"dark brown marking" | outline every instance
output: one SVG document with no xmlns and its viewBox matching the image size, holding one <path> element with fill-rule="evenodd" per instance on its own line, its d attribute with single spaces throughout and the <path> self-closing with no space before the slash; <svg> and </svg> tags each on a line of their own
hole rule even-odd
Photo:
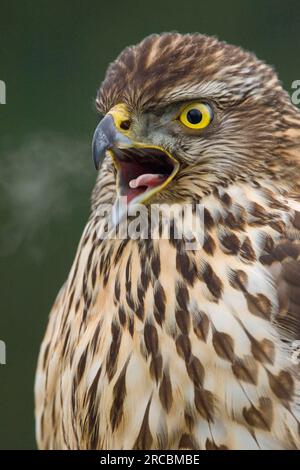
<svg viewBox="0 0 300 470">
<path fill-rule="evenodd" d="M 44 413 L 43 411 L 41 416 L 40 423 L 41 433 L 41 437 L 43 440 L 44 432 Z"/>
<path fill-rule="evenodd" d="M 127 361 L 124 366 L 114 386 L 113 391 L 113 400 L 112 405 L 110 411 L 110 420 L 112 431 L 113 433 L 117 429 L 122 419 L 123 415 L 123 408 L 124 402 L 126 395 L 126 382 L 125 380 L 126 376 L 126 372 L 128 361 Z"/>
<path fill-rule="evenodd" d="M 75 309 L 75 313 L 77 313 L 79 309 L 81 299 L 80 297 L 76 303 Z"/>
<path fill-rule="evenodd" d="M 45 370 L 46 365 L 48 357 L 49 352 L 50 342 L 49 342 L 45 348 L 44 350 L 43 359 L 43 370 Z"/>
<path fill-rule="evenodd" d="M 299 230 L 300 230 L 300 211 L 295 211 L 293 222 L 292 222 L 294 227 Z"/>
<path fill-rule="evenodd" d="M 222 444 L 218 445 L 209 439 L 207 437 L 205 445 L 206 450 L 228 450 L 228 447 L 226 445 Z"/>
<path fill-rule="evenodd" d="M 129 315 L 128 318 L 128 327 L 130 335 L 133 337 L 134 331 L 134 317 Z"/>
<path fill-rule="evenodd" d="M 140 320 L 143 320 L 144 318 L 145 311 L 144 310 L 144 300 L 142 300 L 137 305 L 136 304 L 134 309 L 135 313 Z"/>
<path fill-rule="evenodd" d="M 197 357 L 193 356 L 192 355 L 190 361 L 187 365 L 187 371 L 190 378 L 193 382 L 196 388 L 202 386 L 204 378 L 205 373 L 204 368 L 200 361 Z"/>
<path fill-rule="evenodd" d="M 126 316 L 125 311 L 123 306 L 121 305 L 118 310 L 119 319 L 121 326 L 125 326 L 126 322 Z"/>
<path fill-rule="evenodd" d="M 138 302 L 142 303 L 144 299 L 145 295 L 145 291 L 143 287 L 141 286 L 143 285 L 138 284 L 137 290 L 137 294 Z"/>
<path fill-rule="evenodd" d="M 220 197 L 221 201 L 227 206 L 230 206 L 232 203 L 232 199 L 229 195 L 228 193 L 224 192 Z"/>
<path fill-rule="evenodd" d="M 119 245 L 114 258 L 114 264 L 115 266 L 120 259 L 121 259 L 123 252 L 126 247 L 129 240 L 129 238 L 127 239 L 125 239 L 120 242 L 120 245 Z"/>
<path fill-rule="evenodd" d="M 216 248 L 216 244 L 214 240 L 211 235 L 207 233 L 205 236 L 203 246 L 204 251 L 208 254 L 211 255 L 215 254 L 214 253 Z"/>
<path fill-rule="evenodd" d="M 191 346 L 189 337 L 184 335 L 180 335 L 177 339 L 176 341 L 176 345 L 177 351 L 180 357 L 181 357 L 186 361 L 184 362 L 189 362 L 190 357 L 191 353 Z"/>
<path fill-rule="evenodd" d="M 176 267 L 177 271 L 181 274 L 184 279 L 188 284 L 193 285 L 197 274 L 196 268 L 194 263 L 189 257 L 187 253 L 181 250 L 176 252 Z"/>
<path fill-rule="evenodd" d="M 235 358 L 234 351 L 234 343 L 233 338 L 226 333 L 220 332 L 219 332 L 215 330 L 213 333 L 213 338 L 212 340 L 214 348 L 219 357 L 220 357 L 231 362 L 233 362 Z"/>
<path fill-rule="evenodd" d="M 232 370 L 235 376 L 240 380 L 244 382 L 252 383 L 253 384 L 257 384 L 258 371 L 258 367 L 256 361 L 250 356 L 245 356 L 244 359 L 236 357 L 232 366 Z"/>
<path fill-rule="evenodd" d="M 151 354 L 155 357 L 158 353 L 158 336 L 156 328 L 151 324 L 147 323 L 144 328 L 144 337 L 146 348 L 149 354 Z"/>
<path fill-rule="evenodd" d="M 195 405 L 197 410 L 202 417 L 208 421 L 213 421 L 214 407 L 214 401 L 213 396 L 211 392 L 202 388 L 195 387 L 194 391 L 194 395 Z"/>
<path fill-rule="evenodd" d="M 257 296 L 251 294 L 247 292 L 245 295 L 247 302 L 248 308 L 249 310 L 252 314 L 268 320 L 271 318 L 272 309 L 272 305 L 270 300 L 263 294 L 259 293 L 255 295 Z"/>
<path fill-rule="evenodd" d="M 263 250 L 267 253 L 271 253 L 271 252 L 274 248 L 274 241 L 272 237 L 268 234 L 265 234 L 264 246 Z"/>
<path fill-rule="evenodd" d="M 202 276 L 204 281 L 212 295 L 214 295 L 216 299 L 220 299 L 222 294 L 223 289 L 223 285 L 221 280 L 220 279 L 214 272 L 210 265 L 206 262 L 205 265 Z"/>
<path fill-rule="evenodd" d="M 155 287 L 154 296 L 154 316 L 158 324 L 160 325 L 164 322 L 165 318 L 166 301 L 166 297 L 165 292 L 161 284 L 157 281 L 157 283 Z"/>
<path fill-rule="evenodd" d="M 162 374 L 162 366 L 163 364 L 162 357 L 159 353 L 157 356 L 153 356 L 150 363 L 150 373 L 152 378 L 154 378 L 157 383 L 158 383 L 161 378 Z"/>
<path fill-rule="evenodd" d="M 185 284 L 181 283 L 178 283 L 176 286 L 176 299 L 178 304 L 180 308 L 184 310 L 188 310 L 189 294 L 188 290 Z"/>
<path fill-rule="evenodd" d="M 241 246 L 240 250 L 240 254 L 243 259 L 247 261 L 254 261 L 256 260 L 256 256 L 250 240 L 249 237 L 246 237 Z"/>
<path fill-rule="evenodd" d="M 146 267 L 148 266 L 142 265 L 141 278 L 141 284 L 144 290 L 144 292 L 146 292 L 150 283 L 151 279 L 150 270 Z"/>
<path fill-rule="evenodd" d="M 130 283 L 129 286 L 131 285 L 131 268 L 132 270 L 131 261 L 132 259 L 131 254 L 130 254 L 127 260 L 125 271 L 125 280 L 126 284 L 129 283 Z"/>
<path fill-rule="evenodd" d="M 274 394 L 280 399 L 284 401 L 292 401 L 294 394 L 294 381 L 290 373 L 287 371 L 282 370 L 277 376 L 272 374 L 271 372 L 267 371 L 268 375 L 269 381 L 270 386 Z"/>
<path fill-rule="evenodd" d="M 86 269 L 86 273 L 88 277 L 91 268 L 93 257 L 96 246 L 97 245 L 93 245 L 90 251 L 87 262 Z"/>
<path fill-rule="evenodd" d="M 267 212 L 264 207 L 255 202 L 253 202 L 249 212 L 254 220 L 253 221 L 251 220 L 250 224 L 257 224 L 262 225 L 266 223 L 269 219 L 270 218 L 268 213 Z"/>
<path fill-rule="evenodd" d="M 152 445 L 153 439 L 152 435 L 150 431 L 149 422 L 149 413 L 151 402 L 151 398 L 150 396 L 145 412 L 141 426 L 138 436 L 133 447 L 133 450 L 150 450 Z"/>
<path fill-rule="evenodd" d="M 129 308 L 135 312 L 136 314 L 137 312 L 136 306 L 135 304 L 132 297 L 131 290 L 131 281 L 129 286 L 126 283 L 126 293 L 125 298 L 126 296 L 126 302 Z M 143 319 L 141 318 L 140 318 L 141 320 Z M 139 311 L 138 313 L 140 313 Z"/>
<path fill-rule="evenodd" d="M 269 223 L 270 227 L 271 227 L 277 232 L 281 234 L 284 234 L 286 229 L 285 223 L 281 220 L 276 220 Z"/>
<path fill-rule="evenodd" d="M 70 286 L 73 286 L 78 270 L 79 262 L 80 255 L 79 257 L 77 257 L 76 263 L 74 271 L 71 282 L 70 281 Z"/>
<path fill-rule="evenodd" d="M 245 225 L 245 221 L 243 217 L 239 216 L 234 216 L 232 212 L 229 211 L 226 216 L 224 220 L 224 225 L 228 228 L 241 231 L 244 231 Z"/>
<path fill-rule="evenodd" d="M 161 268 L 159 251 L 154 251 L 152 255 L 151 262 L 151 268 L 154 275 L 158 280 L 159 276 Z"/>
<path fill-rule="evenodd" d="M 194 423 L 194 418 L 193 413 L 187 410 L 186 410 L 184 414 L 185 421 L 187 428 L 191 431 L 193 429 L 195 422 Z"/>
<path fill-rule="evenodd" d="M 67 311 L 68 309 L 68 313 L 70 310 L 73 302 L 75 291 L 75 289 L 73 289 L 70 296 Z"/>
<path fill-rule="evenodd" d="M 247 274 L 244 271 L 240 270 L 231 270 L 229 274 L 229 281 L 231 286 L 237 290 L 246 291 L 247 288 L 248 278 Z"/>
<path fill-rule="evenodd" d="M 236 234 L 232 232 L 228 233 L 227 233 L 220 238 L 221 246 L 225 248 L 225 250 L 222 250 L 227 254 L 237 254 L 240 248 L 240 241 Z"/>
<path fill-rule="evenodd" d="M 106 363 L 106 369 L 109 381 L 110 380 L 111 380 L 116 370 L 117 363 L 117 359 L 119 351 L 121 339 L 121 333 L 119 327 L 119 325 L 115 323 L 112 323 L 111 328 L 112 340 L 107 358 Z"/>
<path fill-rule="evenodd" d="M 185 433 L 181 437 L 178 446 L 179 449 L 195 450 L 199 450 L 199 445 L 195 442 L 194 438 L 190 435 Z"/>
<path fill-rule="evenodd" d="M 202 340 L 202 341 L 206 341 L 209 329 L 209 324 L 210 324 L 208 316 L 203 312 L 199 312 L 199 317 L 195 315 L 193 318 L 193 327 L 194 331 L 198 338 Z"/>
<path fill-rule="evenodd" d="M 99 334 L 101 329 L 101 323 L 99 322 L 94 332 L 93 337 L 91 343 L 91 349 L 94 355 L 98 345 Z"/>
<path fill-rule="evenodd" d="M 273 419 L 273 410 L 272 403 L 270 399 L 266 397 L 260 397 L 258 407 L 252 405 L 248 408 L 244 407 L 243 410 L 243 415 L 247 423 L 251 426 L 256 428 L 265 430 L 270 431 Z"/>
<path fill-rule="evenodd" d="M 161 403 L 164 409 L 168 414 L 170 410 L 173 402 L 172 387 L 171 383 L 170 378 L 166 370 L 163 374 L 163 378 L 160 385 L 159 390 L 159 395 Z"/>
<path fill-rule="evenodd" d="M 92 286 L 94 287 L 96 282 L 97 276 L 97 264 L 95 264 L 92 271 Z"/>
<path fill-rule="evenodd" d="M 70 331 L 70 327 L 66 333 L 62 349 L 62 357 L 64 357 L 67 350 L 67 346 L 69 342 Z"/>
<path fill-rule="evenodd" d="M 120 300 L 120 282 L 118 276 L 115 281 L 114 290 L 115 299 L 118 301 Z"/>
<path fill-rule="evenodd" d="M 176 309 L 175 314 L 176 322 L 179 328 L 184 335 L 188 334 L 190 327 L 190 315 L 188 311 L 186 310 Z"/>
<path fill-rule="evenodd" d="M 251 351 L 253 355 L 256 360 L 262 363 L 267 363 L 272 364 L 274 363 L 275 353 L 275 347 L 273 342 L 267 339 L 264 339 L 260 341 L 257 340 L 253 337 L 251 337 Z"/>
<path fill-rule="evenodd" d="M 209 230 L 213 228 L 215 224 L 214 220 L 209 211 L 207 208 L 204 208 L 204 224 L 206 229 Z"/>
</svg>

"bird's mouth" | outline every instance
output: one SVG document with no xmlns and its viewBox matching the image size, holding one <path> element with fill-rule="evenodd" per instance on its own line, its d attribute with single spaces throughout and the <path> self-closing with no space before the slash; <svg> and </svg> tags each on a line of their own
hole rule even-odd
<svg viewBox="0 0 300 470">
<path fill-rule="evenodd" d="M 98 125 L 95 131 L 92 144 L 93 158 L 96 169 L 99 169 L 105 158 L 109 155 L 112 159 L 116 170 L 116 180 L 118 197 L 116 198 L 113 210 L 113 218 L 116 223 L 120 222 L 126 214 L 128 206 L 135 204 L 146 203 L 157 193 L 162 191 L 173 179 L 179 170 L 179 162 L 168 151 L 161 147 L 132 140 L 130 131 L 127 129 L 130 124 L 130 115 L 127 108 L 124 104 L 118 104 L 108 112 Z"/>
<path fill-rule="evenodd" d="M 165 150 L 160 147 L 152 146 L 144 146 L 137 144 L 136 146 L 121 148 L 113 148 L 108 151 L 113 160 L 116 171 L 117 190 L 119 195 L 127 198 L 127 204 L 134 203 L 145 203 L 157 193 L 166 187 L 174 178 L 179 168 L 179 163 L 174 157 Z"/>
</svg>

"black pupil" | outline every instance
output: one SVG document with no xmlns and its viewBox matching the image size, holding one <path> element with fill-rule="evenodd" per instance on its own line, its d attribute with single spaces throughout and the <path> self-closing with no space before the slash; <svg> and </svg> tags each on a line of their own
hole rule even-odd
<svg viewBox="0 0 300 470">
<path fill-rule="evenodd" d="M 198 124 L 201 122 L 202 118 L 202 114 L 198 109 L 194 108 L 190 110 L 189 110 L 187 114 L 187 120 L 192 124 Z"/>
</svg>

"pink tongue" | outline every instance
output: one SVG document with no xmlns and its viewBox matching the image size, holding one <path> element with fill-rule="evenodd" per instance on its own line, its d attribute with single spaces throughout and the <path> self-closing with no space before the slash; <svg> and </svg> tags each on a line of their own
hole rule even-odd
<svg viewBox="0 0 300 470">
<path fill-rule="evenodd" d="M 165 175 L 155 174 L 143 174 L 134 179 L 132 179 L 129 183 L 130 188 L 134 189 L 140 187 L 140 186 L 153 187 L 157 186 L 163 182 L 166 177 Z"/>
</svg>

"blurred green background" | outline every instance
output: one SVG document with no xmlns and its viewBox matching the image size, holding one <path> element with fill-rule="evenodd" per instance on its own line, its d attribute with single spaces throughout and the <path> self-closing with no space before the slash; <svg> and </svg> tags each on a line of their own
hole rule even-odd
<svg viewBox="0 0 300 470">
<path fill-rule="evenodd" d="M 33 385 L 37 356 L 50 308 L 59 289 L 67 275 L 88 214 L 90 193 L 96 176 L 91 160 L 90 143 L 98 118 L 94 109 L 93 100 L 107 66 L 125 46 L 135 43 L 150 33 L 174 30 L 181 32 L 204 32 L 252 50 L 261 58 L 275 66 L 286 89 L 290 92 L 292 80 L 300 79 L 300 1 L 265 0 L 187 1 L 172 0 L 133 1 L 75 0 L 0 0 L 1 35 L 0 40 L 0 79 L 7 83 L 7 105 L 0 105 L 0 279 L 1 293 L 0 338 L 7 343 L 7 365 L 0 365 L 0 449 L 20 449 L 35 448 L 33 408 Z"/>
</svg>

